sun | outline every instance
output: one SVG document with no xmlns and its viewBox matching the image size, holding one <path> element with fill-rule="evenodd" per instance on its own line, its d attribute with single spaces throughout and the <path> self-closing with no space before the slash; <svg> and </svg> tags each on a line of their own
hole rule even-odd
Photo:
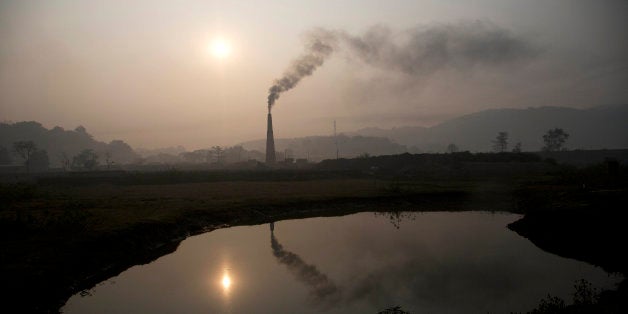
<svg viewBox="0 0 628 314">
<path fill-rule="evenodd" d="M 230 43 L 227 40 L 223 39 L 215 39 L 210 43 L 209 47 L 209 51 L 214 58 L 223 59 L 227 58 L 231 55 L 232 51 Z"/>
<path fill-rule="evenodd" d="M 224 289 L 228 289 L 231 285 L 231 279 L 228 274 L 225 274 L 223 277 L 221 282 Z"/>
</svg>

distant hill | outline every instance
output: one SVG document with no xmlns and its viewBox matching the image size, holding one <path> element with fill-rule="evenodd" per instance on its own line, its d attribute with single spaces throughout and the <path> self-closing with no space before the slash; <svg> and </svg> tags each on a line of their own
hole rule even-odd
<svg viewBox="0 0 628 314">
<path fill-rule="evenodd" d="M 101 164 L 104 163 L 104 154 L 107 152 L 111 154 L 111 160 L 118 164 L 124 164 L 132 162 L 139 158 L 139 157 L 128 144 L 120 140 L 115 140 L 108 143 L 95 140 L 86 130 L 84 127 L 80 126 L 73 130 L 65 130 L 58 126 L 49 130 L 37 122 L 32 121 L 28 122 L 6 123 L 0 123 L 0 148 L 10 152 L 12 148 L 13 143 L 17 141 L 33 141 L 38 149 L 46 150 L 49 158 L 51 167 L 60 167 L 62 154 L 66 154 L 70 160 L 81 151 L 85 149 L 93 149 L 100 157 Z M 14 156 L 14 162 L 19 162 Z"/>
<path fill-rule="evenodd" d="M 567 149 L 609 149 L 628 148 L 628 105 L 596 106 L 590 109 L 576 109 L 560 107 L 544 107 L 521 109 L 500 109 L 486 110 L 449 120 L 433 127 L 403 127 L 390 129 L 370 128 L 362 129 L 349 134 L 368 136 L 386 137 L 398 143 L 411 148 L 414 146 L 425 152 L 444 152 L 449 143 L 455 143 L 460 150 L 481 151 L 490 151 L 492 147 L 492 141 L 501 130 L 509 133 L 509 149 L 520 141 L 524 151 L 538 151 L 543 145 L 542 135 L 552 128 L 561 128 L 571 135 L 566 144 Z"/>
<path fill-rule="evenodd" d="M 336 146 L 333 136 L 310 136 L 306 137 L 285 139 L 275 139 L 275 144 L 278 160 L 283 159 L 285 153 L 292 158 L 306 158 L 312 161 L 317 161 L 336 158 Z M 337 136 L 339 157 L 344 158 L 350 158 L 359 156 L 364 154 L 375 155 L 386 155 L 397 154 L 407 152 L 407 148 L 403 145 L 397 144 L 387 138 L 368 136 L 348 136 L 341 134 Z M 266 139 L 245 142 L 240 144 L 246 149 L 265 152 Z"/>
</svg>

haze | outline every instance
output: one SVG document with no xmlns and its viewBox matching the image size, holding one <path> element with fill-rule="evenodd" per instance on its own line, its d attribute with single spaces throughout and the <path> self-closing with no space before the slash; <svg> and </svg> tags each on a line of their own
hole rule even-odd
<svg viewBox="0 0 628 314">
<path fill-rule="evenodd" d="M 532 106 L 560 106 L 584 108 L 607 104 L 619 104 L 628 102 L 628 1 L 505 1 L 501 0 L 465 1 L 397 1 L 391 4 L 378 1 L 259 1 L 52 1 L 1 1 L 0 13 L 0 121 L 36 120 L 50 128 L 56 125 L 71 129 L 82 124 L 99 140 L 123 139 L 134 147 L 158 147 L 182 145 L 189 149 L 232 144 L 265 137 L 267 90 L 304 51 L 304 35 L 316 28 L 345 32 L 353 36 L 361 36 L 375 27 L 383 27 L 395 34 L 442 25 L 478 22 L 495 27 L 529 46 L 531 52 L 513 63 L 494 65 L 472 64 L 466 68 L 442 67 L 418 77 L 386 70 L 345 53 L 334 53 L 311 76 L 304 78 L 297 87 L 284 93 L 273 108 L 275 136 L 279 138 L 332 133 L 332 120 L 337 120 L 340 132 L 373 126 L 383 127 L 432 125 L 445 119 L 489 108 L 524 108 Z"/>
</svg>

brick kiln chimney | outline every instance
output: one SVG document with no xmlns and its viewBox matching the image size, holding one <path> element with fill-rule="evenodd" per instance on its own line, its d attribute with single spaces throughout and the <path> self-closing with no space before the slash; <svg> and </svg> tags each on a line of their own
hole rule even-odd
<svg viewBox="0 0 628 314">
<path fill-rule="evenodd" d="M 266 153 L 266 162 L 267 164 L 271 164 L 275 163 L 276 159 L 275 150 L 274 139 L 272 123 L 272 117 L 270 111 L 270 107 L 269 109 L 267 121 L 267 132 Z"/>
</svg>

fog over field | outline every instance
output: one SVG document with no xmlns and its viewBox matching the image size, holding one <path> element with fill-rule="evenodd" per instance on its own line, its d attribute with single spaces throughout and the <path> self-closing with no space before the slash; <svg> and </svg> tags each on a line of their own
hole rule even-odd
<svg viewBox="0 0 628 314">
<path fill-rule="evenodd" d="M 488 109 L 554 106 L 580 109 L 628 103 L 628 17 L 628 2 L 619 0 L 597 1 L 457 1 L 402 1 L 385 4 L 379 1 L 337 1 L 333 3 L 265 1 L 263 6 L 246 1 L 209 1 L 191 0 L 171 2 L 137 1 L 8 1 L 0 2 L 0 121 L 37 121 L 50 130 L 57 125 L 70 130 L 83 124 L 96 139 L 106 142 L 121 139 L 135 148 L 175 147 L 181 145 L 190 150 L 219 145 L 228 146 L 265 137 L 267 102 L 272 95 L 275 137 L 286 138 L 332 134 L 334 119 L 339 132 L 347 133 L 366 128 L 429 127 L 457 117 Z"/>
<path fill-rule="evenodd" d="M 624 250 L 628 227 L 628 0 L 335 0 L 177 0 L 0 0 L 0 279 L 4 313 L 426 313 L 628 313 L 628 260 Z"/>
</svg>

